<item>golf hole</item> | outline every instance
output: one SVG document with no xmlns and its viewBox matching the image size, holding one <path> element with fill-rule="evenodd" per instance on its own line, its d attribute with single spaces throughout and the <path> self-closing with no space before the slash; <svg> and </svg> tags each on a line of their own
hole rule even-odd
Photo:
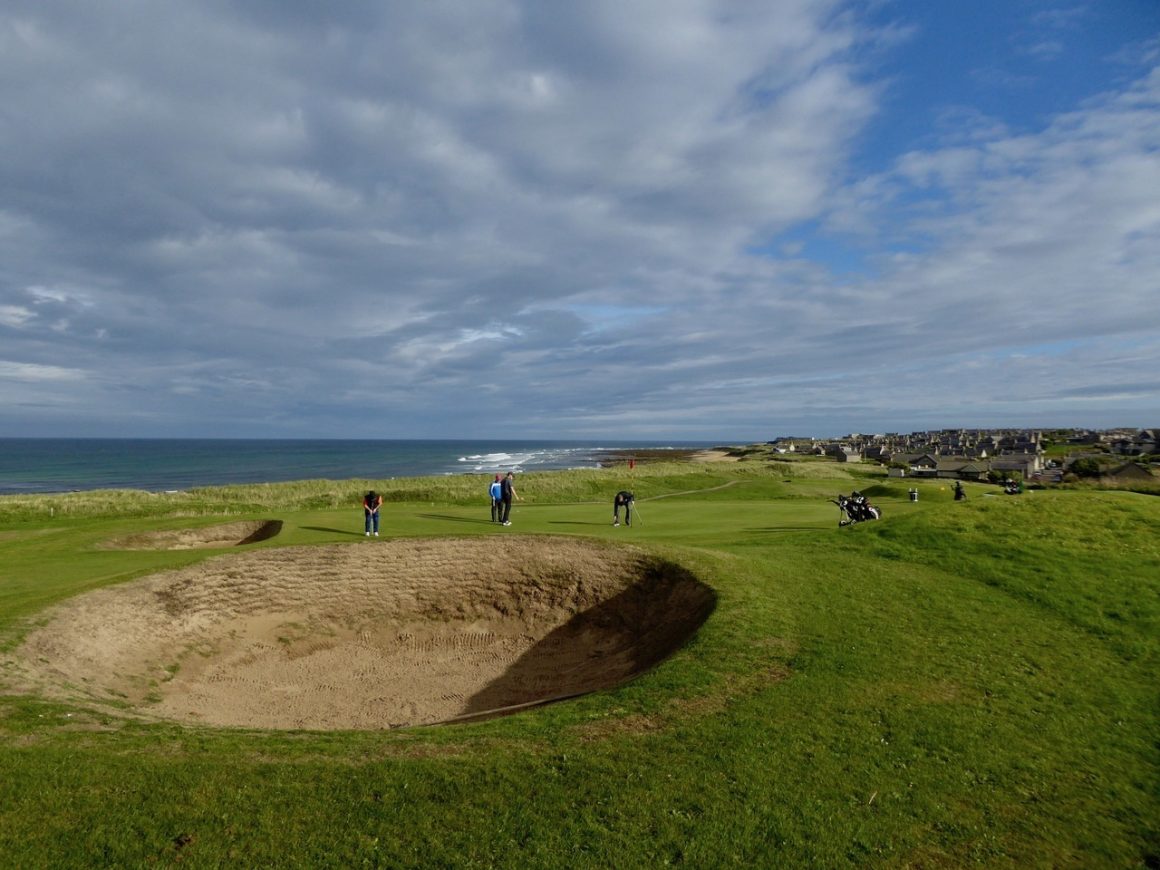
<svg viewBox="0 0 1160 870">
<path fill-rule="evenodd" d="M 376 729 L 477 719 L 613 687 L 655 666 L 690 640 L 715 606 L 715 594 L 683 567 L 636 550 L 562 538 L 513 537 L 369 542 L 359 544 L 263 549 L 213 557 L 199 564 L 84 594 L 52 609 L 17 651 L 16 668 L 28 690 L 63 699 L 101 702 L 147 718 L 220 726 L 274 729 Z"/>
</svg>

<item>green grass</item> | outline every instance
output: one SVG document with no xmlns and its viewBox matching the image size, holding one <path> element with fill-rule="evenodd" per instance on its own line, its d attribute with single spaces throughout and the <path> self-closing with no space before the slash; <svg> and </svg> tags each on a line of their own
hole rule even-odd
<svg viewBox="0 0 1160 870">
<path fill-rule="evenodd" d="M 0 867 L 432 866 L 992 866 L 1155 867 L 1160 859 L 1160 534 L 1160 499 L 1127 493 L 1076 491 L 987 497 L 995 488 L 971 485 L 967 502 L 953 503 L 945 484 L 890 481 L 870 470 L 809 463 L 743 462 L 622 469 L 521 476 L 513 531 L 630 541 L 685 564 L 718 593 L 718 607 L 693 641 L 664 665 L 616 690 L 477 724 L 368 733 L 264 732 L 146 724 L 24 695 L 0 695 Z M 487 523 L 484 478 L 325 482 L 202 490 L 178 496 L 114 493 L 0 500 L 0 666 L 43 607 L 80 592 L 204 558 L 217 551 L 131 552 L 99 549 L 100 542 L 131 532 L 257 518 L 283 519 L 283 534 L 253 547 L 347 542 L 364 547 L 358 497 L 371 484 L 388 494 L 382 528 L 385 536 L 498 535 L 506 532 Z M 830 497 L 860 487 L 885 509 L 883 521 L 839 530 Z M 611 494 L 626 483 L 638 493 L 641 521 L 629 529 L 609 526 Z"/>
</svg>

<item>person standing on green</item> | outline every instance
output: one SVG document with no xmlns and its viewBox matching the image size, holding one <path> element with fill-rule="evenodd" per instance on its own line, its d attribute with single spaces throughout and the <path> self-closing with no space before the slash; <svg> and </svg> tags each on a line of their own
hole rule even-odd
<svg viewBox="0 0 1160 870">
<path fill-rule="evenodd" d="M 363 502 L 365 521 L 365 535 L 369 536 L 373 533 L 374 536 L 379 536 L 379 509 L 383 502 L 383 497 L 372 490 L 367 493 L 363 498 Z"/>
<path fill-rule="evenodd" d="M 494 480 L 489 487 L 489 495 L 491 503 L 491 522 L 495 523 L 501 521 L 502 515 L 502 480 L 501 475 L 497 473 Z"/>
<path fill-rule="evenodd" d="M 513 499 L 520 499 L 514 487 L 514 477 L 513 472 L 509 471 L 503 479 L 501 483 L 501 498 L 503 506 L 502 517 L 501 523 L 505 526 L 510 526 L 511 523 L 509 518 Z"/>
</svg>

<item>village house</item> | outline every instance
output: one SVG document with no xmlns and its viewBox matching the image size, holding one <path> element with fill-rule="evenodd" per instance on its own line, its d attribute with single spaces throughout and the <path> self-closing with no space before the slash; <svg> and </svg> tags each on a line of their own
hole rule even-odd
<svg viewBox="0 0 1160 870">
<path fill-rule="evenodd" d="M 1113 453 L 1126 456 L 1143 457 L 1160 455 L 1160 429 L 1119 429 L 1100 432 L 1091 430 L 1053 430 L 1048 439 L 1040 430 L 996 429 L 949 429 L 933 431 L 877 434 L 851 433 L 841 438 L 826 440 L 784 437 L 768 442 L 777 452 L 829 456 L 837 462 L 875 461 L 890 466 L 889 475 L 893 477 L 916 476 L 980 480 L 995 472 L 1005 475 L 1017 473 L 1026 479 L 1034 478 L 1047 468 L 1043 445 L 1065 439 L 1070 444 L 1108 444 Z"/>
<path fill-rule="evenodd" d="M 989 472 L 1016 473 L 1028 478 L 1043 469 L 1044 464 L 1041 432 L 1034 430 L 1005 430 L 989 431 L 970 429 L 912 433 L 908 435 L 851 435 L 825 443 L 823 452 L 840 462 L 858 461 L 855 454 L 860 452 L 862 460 L 875 461 L 892 466 L 888 474 L 895 477 L 910 476 L 976 480 L 986 479 Z"/>
<path fill-rule="evenodd" d="M 826 446 L 825 453 L 836 461 L 845 463 L 850 462 L 861 462 L 862 458 L 861 451 L 855 447 L 839 444 L 831 444 Z"/>
<path fill-rule="evenodd" d="M 979 481 L 985 480 L 990 467 L 988 463 L 968 459 L 964 457 L 947 457 L 939 460 L 936 467 L 935 476 L 939 478 L 971 480 Z"/>
<path fill-rule="evenodd" d="M 1117 438 L 1111 442 L 1110 447 L 1111 452 L 1119 455 L 1132 456 L 1141 456 L 1157 454 L 1157 439 L 1156 430 L 1144 429 L 1138 431 L 1130 437 L 1125 436 Z"/>
<path fill-rule="evenodd" d="M 1025 478 L 1030 478 L 1043 469 L 1043 457 L 1041 453 L 1005 453 L 997 457 L 989 459 L 990 470 L 1005 472 L 1017 472 Z"/>
</svg>

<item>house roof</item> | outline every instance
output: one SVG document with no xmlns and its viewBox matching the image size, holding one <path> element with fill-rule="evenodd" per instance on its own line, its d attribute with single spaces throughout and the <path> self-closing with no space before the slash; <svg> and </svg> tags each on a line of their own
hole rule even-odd
<svg viewBox="0 0 1160 870">
<path fill-rule="evenodd" d="M 1128 462 L 1108 472 L 1105 476 L 1111 478 L 1119 480 L 1150 480 L 1155 477 L 1148 468 L 1137 463 Z"/>
<path fill-rule="evenodd" d="M 964 457 L 941 458 L 936 465 L 939 471 L 958 471 L 970 463 Z"/>
</svg>

